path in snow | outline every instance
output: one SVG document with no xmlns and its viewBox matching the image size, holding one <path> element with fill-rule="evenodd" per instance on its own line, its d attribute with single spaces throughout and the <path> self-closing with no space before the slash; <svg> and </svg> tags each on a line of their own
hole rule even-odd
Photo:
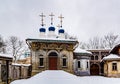
<svg viewBox="0 0 120 84">
<path fill-rule="evenodd" d="M 56 70 L 53 70 L 49 71 L 51 70 L 48 70 L 44 71 L 28 79 L 17 80 L 12 82 L 11 84 L 120 84 L 120 78 L 110 78 L 99 76 L 87 76 L 81 77 L 73 75 L 64 71 L 58 70 L 54 71 Z"/>
</svg>

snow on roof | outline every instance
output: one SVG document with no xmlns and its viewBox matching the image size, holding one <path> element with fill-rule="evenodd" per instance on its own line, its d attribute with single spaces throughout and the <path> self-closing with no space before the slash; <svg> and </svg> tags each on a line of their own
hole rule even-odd
<svg viewBox="0 0 120 84">
<path fill-rule="evenodd" d="M 13 58 L 13 56 L 9 54 L 6 54 L 0 53 L 0 57 L 2 57 Z"/>
<path fill-rule="evenodd" d="M 78 47 L 77 47 L 74 52 L 79 53 L 84 53 L 93 54 L 90 52 L 85 50 Z"/>
<path fill-rule="evenodd" d="M 53 40 L 60 41 L 58 40 L 63 41 L 77 41 L 77 39 L 73 39 L 67 38 L 68 39 L 64 38 L 47 38 L 49 37 L 42 38 L 38 37 L 40 38 L 28 38 L 26 39 L 37 40 Z"/>
<path fill-rule="evenodd" d="M 112 49 L 88 49 L 88 51 L 110 51 Z"/>
<path fill-rule="evenodd" d="M 111 54 L 103 58 L 103 60 L 111 60 L 116 59 L 120 59 L 120 56 L 113 54 Z"/>
<path fill-rule="evenodd" d="M 12 65 L 19 66 L 30 66 L 32 64 L 22 64 L 16 63 L 12 63 Z"/>
</svg>

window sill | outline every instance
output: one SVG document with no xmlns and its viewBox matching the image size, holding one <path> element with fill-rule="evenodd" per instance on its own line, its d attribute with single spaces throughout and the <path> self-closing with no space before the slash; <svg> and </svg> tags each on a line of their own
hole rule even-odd
<svg viewBox="0 0 120 84">
<path fill-rule="evenodd" d="M 39 68 L 44 68 L 44 66 L 39 66 Z"/>
<path fill-rule="evenodd" d="M 111 70 L 114 71 L 119 71 L 117 70 Z"/>
<path fill-rule="evenodd" d="M 62 66 L 62 68 L 67 68 L 67 66 Z"/>
</svg>

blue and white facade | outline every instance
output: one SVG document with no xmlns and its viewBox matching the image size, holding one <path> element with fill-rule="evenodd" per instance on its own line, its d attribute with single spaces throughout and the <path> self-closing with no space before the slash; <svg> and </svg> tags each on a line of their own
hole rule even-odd
<svg viewBox="0 0 120 84">
<path fill-rule="evenodd" d="M 92 53 L 85 50 L 79 49 L 81 48 L 76 48 L 74 52 L 74 73 L 79 76 L 85 76 L 90 75 L 90 57 L 92 54 Z"/>
</svg>

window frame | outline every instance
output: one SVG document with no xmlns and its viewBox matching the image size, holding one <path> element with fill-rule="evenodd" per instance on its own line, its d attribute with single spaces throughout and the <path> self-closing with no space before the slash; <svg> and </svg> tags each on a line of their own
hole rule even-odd
<svg viewBox="0 0 120 84">
<path fill-rule="evenodd" d="M 81 68 L 81 61 L 79 59 L 77 63 L 78 68 Z"/>
<path fill-rule="evenodd" d="M 43 55 L 39 55 L 39 67 L 44 67 L 44 58 Z M 42 63 L 41 63 L 41 59 L 42 59 Z M 41 65 L 42 64 L 42 65 Z"/>
<path fill-rule="evenodd" d="M 87 70 L 89 67 L 89 62 L 87 60 Z"/>
<path fill-rule="evenodd" d="M 113 62 L 112 65 L 112 71 L 117 71 L 117 62 Z"/>
<path fill-rule="evenodd" d="M 92 54 L 91 59 L 92 60 L 94 60 L 94 56 Z"/>
<path fill-rule="evenodd" d="M 99 59 L 98 55 L 95 55 L 95 60 L 99 60 Z"/>
<path fill-rule="evenodd" d="M 67 58 L 64 54 L 62 57 L 62 67 L 67 67 L 68 66 L 67 59 Z M 64 64 L 65 62 L 65 66 Z M 64 61 L 65 60 L 67 61 Z"/>
</svg>

